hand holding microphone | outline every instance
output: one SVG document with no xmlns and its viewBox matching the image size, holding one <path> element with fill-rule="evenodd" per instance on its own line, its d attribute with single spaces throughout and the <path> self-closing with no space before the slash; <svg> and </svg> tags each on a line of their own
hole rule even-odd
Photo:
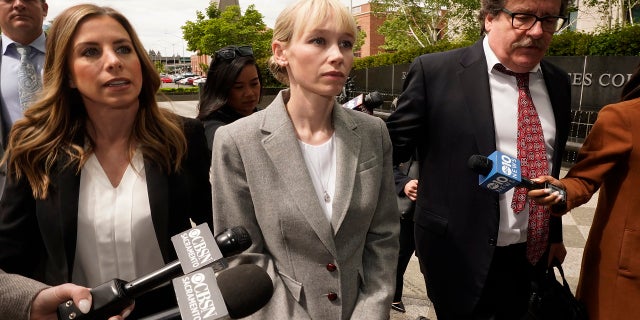
<svg viewBox="0 0 640 320">
<path fill-rule="evenodd" d="M 487 157 L 480 155 L 472 155 L 467 162 L 470 169 L 479 174 L 479 184 L 483 187 L 501 193 L 503 193 L 514 187 L 523 187 L 533 191 L 529 191 L 529 195 L 537 202 L 541 204 L 565 204 L 566 198 L 566 192 L 563 188 L 548 182 L 550 181 L 559 184 L 559 182 L 546 179 L 533 181 L 521 176 L 520 161 L 515 158 L 501 152 L 496 151 Z M 544 202 L 538 202 L 539 199 Z"/>
<path fill-rule="evenodd" d="M 359 95 L 343 104 L 343 107 L 350 109 L 361 111 L 369 114 L 373 114 L 373 110 L 378 107 L 382 105 L 384 101 L 380 93 L 376 91 L 373 91 L 366 95 L 362 94 Z"/>
<path fill-rule="evenodd" d="M 551 176 L 541 176 L 532 180 L 539 184 L 550 185 L 555 188 L 559 188 L 562 192 L 560 192 L 555 189 L 533 189 L 528 192 L 528 196 L 533 199 L 537 203 L 546 206 L 566 205 L 566 193 L 564 184 L 559 180 Z M 555 210 L 552 210 L 551 214 L 554 214 Z"/>
<path fill-rule="evenodd" d="M 171 237 L 180 259 L 175 261 L 156 271 L 129 282 L 119 279 L 114 279 L 91 289 L 92 301 L 91 311 L 85 314 L 79 311 L 76 305 L 70 300 L 58 306 L 58 316 L 59 320 L 105 319 L 120 312 L 133 303 L 134 299 L 181 275 L 200 269 L 217 262 L 222 258 L 242 252 L 251 246 L 251 240 L 247 231 L 242 227 L 235 227 L 228 229 L 217 235 L 214 240 L 206 224 L 202 224 L 178 235 Z"/>
</svg>

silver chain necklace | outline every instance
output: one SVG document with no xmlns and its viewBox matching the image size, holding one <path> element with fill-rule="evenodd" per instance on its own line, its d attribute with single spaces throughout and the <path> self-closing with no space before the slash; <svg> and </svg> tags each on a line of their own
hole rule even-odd
<svg viewBox="0 0 640 320">
<path fill-rule="evenodd" d="M 321 164 L 317 161 L 310 159 L 311 169 L 313 173 L 317 178 L 321 185 L 323 193 L 323 198 L 326 203 L 328 203 L 331 201 L 331 197 L 327 191 L 329 182 L 333 168 L 333 158 L 334 140 L 332 135 L 330 140 L 329 153 L 330 161 L 329 159 L 330 164 L 328 173 L 324 182 L 322 177 L 319 173 L 319 169 L 316 169 L 316 166 L 321 169 Z"/>
</svg>

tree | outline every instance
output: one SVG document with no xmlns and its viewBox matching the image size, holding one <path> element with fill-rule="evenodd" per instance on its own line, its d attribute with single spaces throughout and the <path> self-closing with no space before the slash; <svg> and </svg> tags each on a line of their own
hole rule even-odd
<svg viewBox="0 0 640 320">
<path fill-rule="evenodd" d="M 581 4 L 589 8 L 595 8 L 602 15 L 604 24 L 600 26 L 606 30 L 610 30 L 619 26 L 633 25 L 635 22 L 632 10 L 640 6 L 640 0 L 584 0 Z M 579 6 L 576 10 L 580 11 Z"/>
<path fill-rule="evenodd" d="M 250 5 L 245 11 L 243 15 L 239 6 L 229 6 L 223 12 L 217 8 L 217 4 L 212 2 L 207 8 L 205 13 L 198 11 L 196 13 L 196 21 L 188 21 L 182 26 L 183 36 L 187 44 L 188 50 L 198 52 L 205 55 L 212 55 L 219 49 L 228 45 L 252 45 L 255 58 L 265 57 L 271 54 L 270 46 L 272 31 L 267 29 L 266 25 L 263 21 L 263 15 L 256 10 L 254 5 Z"/>
<path fill-rule="evenodd" d="M 386 17 L 385 21 L 377 31 L 385 37 L 385 43 L 382 48 L 389 51 L 412 49 L 432 45 L 441 40 L 460 40 L 477 38 L 480 29 L 477 20 L 476 14 L 479 9 L 480 2 L 473 0 L 371 0 L 372 9 L 375 13 Z"/>
<path fill-rule="evenodd" d="M 165 66 L 164 62 L 160 61 L 155 61 L 154 66 L 155 64 L 155 67 L 159 74 L 160 73 L 164 73 L 165 71 Z"/>
</svg>

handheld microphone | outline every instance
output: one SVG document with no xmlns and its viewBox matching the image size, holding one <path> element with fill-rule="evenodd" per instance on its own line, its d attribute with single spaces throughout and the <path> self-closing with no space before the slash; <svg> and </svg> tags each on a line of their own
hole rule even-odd
<svg viewBox="0 0 640 320">
<path fill-rule="evenodd" d="M 169 316 L 165 313 L 159 314 L 160 319 L 170 319 L 175 318 L 185 320 L 208 319 L 217 319 L 228 315 L 231 319 L 244 318 L 254 313 L 266 305 L 273 294 L 273 286 L 271 278 L 263 269 L 253 264 L 242 264 L 222 271 L 216 276 L 212 269 L 208 268 L 188 274 L 173 280 L 174 287 L 179 307 L 171 310 Z M 156 319 L 152 317 L 147 320 Z"/>
<path fill-rule="evenodd" d="M 83 314 L 70 300 L 58 306 L 58 319 L 63 320 L 98 319 L 105 319 L 118 314 L 124 309 L 133 303 L 134 299 L 183 274 L 208 266 L 223 257 L 227 257 L 241 252 L 250 247 L 252 243 L 246 228 L 238 226 L 226 230 L 215 236 L 215 244 L 211 241 L 213 237 L 207 225 L 203 224 L 172 237 L 179 259 L 168 264 L 164 267 L 156 271 L 129 282 L 119 279 L 113 279 L 90 290 L 92 295 L 92 308 L 87 314 Z"/>
<path fill-rule="evenodd" d="M 562 196 L 562 202 L 566 201 L 566 191 L 550 183 L 537 183 L 521 176 L 520 161 L 517 159 L 499 151 L 495 151 L 487 157 L 480 155 L 472 155 L 468 161 L 468 167 L 479 175 L 479 184 L 483 187 L 501 193 L 503 193 L 514 187 L 523 187 L 530 190 L 539 189 L 551 189 L 552 193 L 558 191 Z"/>
<path fill-rule="evenodd" d="M 343 107 L 364 112 L 369 114 L 373 114 L 373 110 L 378 107 L 382 105 L 384 101 L 380 93 L 376 91 L 373 91 L 366 95 L 361 94 L 343 104 Z"/>
</svg>

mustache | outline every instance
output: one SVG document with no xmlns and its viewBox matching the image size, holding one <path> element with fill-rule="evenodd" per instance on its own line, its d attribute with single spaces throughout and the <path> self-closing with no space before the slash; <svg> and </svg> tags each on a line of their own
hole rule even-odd
<svg viewBox="0 0 640 320">
<path fill-rule="evenodd" d="M 524 47 L 534 47 L 540 49 L 545 49 L 545 44 L 543 40 L 541 39 L 535 39 L 528 37 L 526 37 L 519 41 L 512 44 L 512 48 L 514 49 Z"/>
</svg>

